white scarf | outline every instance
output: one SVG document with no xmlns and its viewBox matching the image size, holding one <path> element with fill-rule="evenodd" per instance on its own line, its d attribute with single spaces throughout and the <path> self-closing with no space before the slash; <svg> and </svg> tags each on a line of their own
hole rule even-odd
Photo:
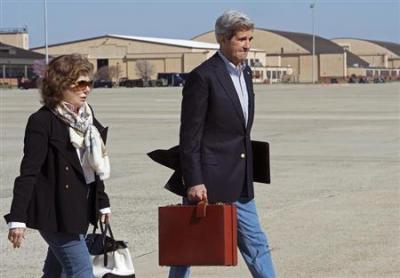
<svg viewBox="0 0 400 278">
<path fill-rule="evenodd" d="M 61 103 L 52 110 L 54 114 L 67 124 L 69 125 L 69 129 L 70 141 L 80 154 L 80 159 L 86 182 L 88 184 L 95 180 L 94 172 L 98 175 L 101 180 L 109 178 L 110 174 L 110 164 L 108 155 L 103 141 L 98 130 L 93 124 L 93 115 L 91 109 L 86 101 L 79 110 L 77 114 L 72 111 L 65 103 Z"/>
</svg>

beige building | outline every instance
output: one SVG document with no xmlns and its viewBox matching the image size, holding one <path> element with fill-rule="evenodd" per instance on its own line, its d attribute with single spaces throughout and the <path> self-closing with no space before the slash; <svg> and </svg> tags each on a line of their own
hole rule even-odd
<svg viewBox="0 0 400 278">
<path fill-rule="evenodd" d="M 353 38 L 339 38 L 331 40 L 341 46 L 345 49 L 350 51 L 357 55 L 369 63 L 371 67 L 384 68 L 389 68 L 393 69 L 400 68 L 400 44 L 389 42 L 378 41 L 370 40 L 357 39 Z"/>
<path fill-rule="evenodd" d="M 20 82 L 26 79 L 34 79 L 36 75 L 33 68 L 33 64 L 37 61 L 42 60 L 45 58 L 42 54 L 32 51 L 26 50 L 21 48 L 6 44 L 0 42 L 0 87 L 4 86 L 9 87 L 7 86 L 16 87 L 18 84 L 18 80 Z"/>
<path fill-rule="evenodd" d="M 361 67 L 368 67 L 367 63 L 352 53 L 344 51 L 340 46 L 328 40 L 318 36 L 315 37 L 315 58 L 312 57 L 312 35 L 308 34 L 281 31 L 277 31 L 260 28 L 256 28 L 254 31 L 253 47 L 264 50 L 266 53 L 265 65 L 267 72 L 279 74 L 275 69 L 283 68 L 292 70 L 292 81 L 299 82 L 311 82 L 313 71 L 313 59 L 314 61 L 314 80 L 328 80 L 334 78 L 346 78 L 348 75 L 347 68 L 352 66 Z M 212 43 L 216 41 L 214 31 L 211 31 L 192 38 L 192 40 Z M 273 78 L 269 74 L 266 79 Z"/>
<path fill-rule="evenodd" d="M 145 37 L 116 35 L 105 35 L 103 36 L 55 44 L 48 46 L 49 55 L 56 56 L 69 53 L 79 53 L 85 55 L 94 64 L 96 69 L 106 66 L 115 66 L 120 70 L 119 78 L 126 77 L 129 79 L 135 79 L 139 78 L 136 65 L 138 61 L 144 60 L 151 64 L 154 69 L 151 78 L 156 79 L 158 73 L 172 72 L 183 73 L 189 72 L 201 63 L 212 56 L 219 48 L 219 44 L 211 43 L 199 42 L 188 40 L 169 39 Z M 249 57 L 262 63 L 265 63 L 266 52 L 262 50 L 252 49 L 250 52 Z M 43 54 L 45 50 L 44 47 L 39 47 L 32 49 Z"/>
<path fill-rule="evenodd" d="M 46 57 L 39 53 L 32 51 L 27 50 L 10 45 L 4 44 L 0 42 L 0 58 L 1 78 L 18 78 L 22 77 L 27 78 L 31 78 L 35 75 L 33 71 L 32 66 L 35 61 L 42 60 Z"/>
<path fill-rule="evenodd" d="M 27 29 L 28 28 L 0 28 L 0 42 L 4 44 L 20 48 L 27 50 L 29 50 L 29 35 Z"/>
</svg>

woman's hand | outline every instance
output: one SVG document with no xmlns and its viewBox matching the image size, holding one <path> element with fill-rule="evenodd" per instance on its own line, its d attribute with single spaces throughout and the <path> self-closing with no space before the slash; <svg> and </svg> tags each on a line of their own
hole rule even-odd
<svg viewBox="0 0 400 278">
<path fill-rule="evenodd" d="M 22 241 L 24 238 L 25 240 L 25 228 L 13 228 L 9 230 L 8 238 L 11 243 L 13 244 L 13 248 L 17 248 L 21 247 Z"/>
<path fill-rule="evenodd" d="M 111 213 L 104 213 L 106 214 L 102 214 L 100 219 L 102 223 L 109 223 L 111 217 Z"/>
</svg>

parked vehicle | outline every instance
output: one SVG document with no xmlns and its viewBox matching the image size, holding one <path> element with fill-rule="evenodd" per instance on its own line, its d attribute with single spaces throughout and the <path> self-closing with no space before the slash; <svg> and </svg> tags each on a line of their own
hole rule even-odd
<svg viewBox="0 0 400 278">
<path fill-rule="evenodd" d="M 368 79 L 366 77 L 360 76 L 358 82 L 359 83 L 368 83 Z"/>
<path fill-rule="evenodd" d="M 357 83 L 357 76 L 354 74 L 352 74 L 349 79 L 348 82 L 349 83 Z"/>
<path fill-rule="evenodd" d="M 185 81 L 186 81 L 190 73 L 181 73 L 179 74 L 181 78 Z"/>
<path fill-rule="evenodd" d="M 184 74 L 180 73 L 158 73 L 157 79 L 163 79 L 167 80 L 167 86 L 183 86 L 185 82 L 184 76 L 186 77 Z"/>
<path fill-rule="evenodd" d="M 125 77 L 124 78 L 120 78 L 118 82 L 118 86 L 121 87 L 129 87 L 127 86 L 128 82 L 129 79 Z"/>
<path fill-rule="evenodd" d="M 121 87 L 143 87 L 145 85 L 143 80 L 141 79 L 136 79 L 120 78 L 119 81 L 118 85 Z"/>
<path fill-rule="evenodd" d="M 374 78 L 373 82 L 376 83 L 385 83 L 385 79 L 382 77 L 377 77 L 375 78 Z"/>
<path fill-rule="evenodd" d="M 113 82 L 111 80 L 99 79 L 94 81 L 93 86 L 95 88 L 102 88 L 100 87 L 107 88 L 112 88 L 113 86 Z"/>
<path fill-rule="evenodd" d="M 18 88 L 23 89 L 39 88 L 38 87 L 38 79 L 36 78 L 29 79 L 27 78 L 19 78 L 18 81 Z"/>
<path fill-rule="evenodd" d="M 119 87 L 158 87 L 173 86 L 169 84 L 168 83 L 168 79 L 164 78 L 152 80 L 148 80 L 146 81 L 142 79 L 129 79 L 125 77 L 126 78 L 120 78 L 118 83 Z"/>
</svg>

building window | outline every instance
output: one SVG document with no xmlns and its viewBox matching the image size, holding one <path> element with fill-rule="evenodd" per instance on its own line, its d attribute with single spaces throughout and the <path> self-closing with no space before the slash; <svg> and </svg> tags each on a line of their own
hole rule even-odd
<svg viewBox="0 0 400 278">
<path fill-rule="evenodd" d="M 386 77 L 389 76 L 389 71 L 387 70 L 381 70 L 381 75 L 382 77 Z"/>
<path fill-rule="evenodd" d="M 4 73 L 6 78 L 15 78 L 24 77 L 25 75 L 25 66 L 23 65 L 14 65 L 8 64 L 4 66 Z M 1 65 L 1 79 L 3 76 L 3 65 Z"/>
<path fill-rule="evenodd" d="M 98 71 L 101 67 L 105 66 L 108 66 L 109 62 L 108 59 L 97 59 L 97 69 Z"/>
</svg>

